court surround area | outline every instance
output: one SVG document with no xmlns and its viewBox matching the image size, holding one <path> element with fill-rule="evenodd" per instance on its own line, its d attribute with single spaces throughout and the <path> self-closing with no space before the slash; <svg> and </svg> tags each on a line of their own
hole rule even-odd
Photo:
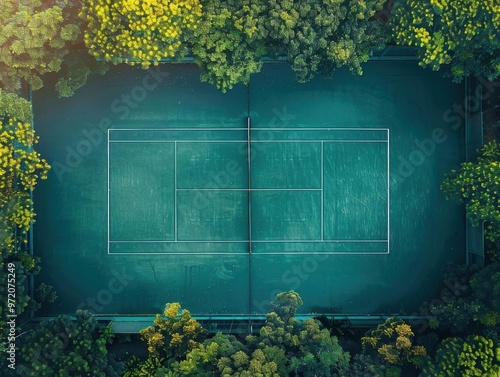
<svg viewBox="0 0 500 377">
<path fill-rule="evenodd" d="M 443 175 L 463 161 L 463 135 L 442 115 L 463 99 L 463 87 L 419 67 L 416 62 L 368 62 L 361 78 L 340 69 L 330 81 L 319 77 L 304 85 L 296 82 L 287 64 L 268 63 L 248 86 L 239 85 L 225 95 L 199 80 L 199 73 L 193 64 L 164 64 L 149 71 L 128 67 L 115 67 L 103 78 L 94 79 L 71 98 L 58 98 L 49 88 L 34 93 L 35 128 L 40 138 L 39 150 L 53 167 L 48 180 L 41 182 L 35 193 L 34 253 L 42 259 L 42 273 L 35 279 L 54 285 L 60 300 L 42 309 L 41 317 L 72 312 L 82 307 L 99 315 L 117 317 L 150 315 L 161 312 L 166 302 L 179 302 L 195 315 L 213 318 L 247 317 L 266 313 L 269 301 L 280 291 L 296 290 L 305 301 L 300 314 L 325 313 L 368 315 L 395 313 L 415 314 L 421 301 L 437 298 L 441 270 L 447 262 L 464 259 L 464 215 L 461 208 L 445 201 L 439 189 Z M 160 83 L 154 88 L 143 85 L 148 74 Z"/>
</svg>

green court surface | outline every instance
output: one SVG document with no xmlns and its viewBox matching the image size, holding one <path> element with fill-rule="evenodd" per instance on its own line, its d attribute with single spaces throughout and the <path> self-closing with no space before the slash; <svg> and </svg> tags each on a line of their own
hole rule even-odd
<svg viewBox="0 0 500 377">
<path fill-rule="evenodd" d="M 178 301 L 194 314 L 216 316 L 265 314 L 268 302 L 278 291 L 297 290 L 305 301 L 300 313 L 369 314 L 412 313 L 422 301 L 439 297 L 440 271 L 446 262 L 464 259 L 464 215 L 461 208 L 446 202 L 439 188 L 444 173 L 463 161 L 463 133 L 447 123 L 446 111 L 462 101 L 464 88 L 418 67 L 414 62 L 368 62 L 361 78 L 340 69 L 331 80 L 317 78 L 306 84 L 297 83 L 287 65 L 269 62 L 247 87 L 240 85 L 225 95 L 199 80 L 199 73 L 193 64 L 162 65 L 148 71 L 127 67 L 114 68 L 103 78 L 96 78 L 69 99 L 60 99 L 47 88 L 34 94 L 35 127 L 40 139 L 39 150 L 52 166 L 50 177 L 35 190 L 36 222 L 34 251 L 42 260 L 42 272 L 36 279 L 53 285 L 61 298 L 41 311 L 44 316 L 73 312 L 81 307 L 102 315 L 148 315 L 161 311 L 165 303 Z"/>
</svg>

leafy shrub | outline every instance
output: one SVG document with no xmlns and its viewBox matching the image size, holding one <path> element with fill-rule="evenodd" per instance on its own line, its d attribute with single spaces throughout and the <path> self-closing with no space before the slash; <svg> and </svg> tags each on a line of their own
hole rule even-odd
<svg viewBox="0 0 500 377">
<path fill-rule="evenodd" d="M 237 83 L 248 84 L 251 74 L 261 71 L 262 63 L 261 58 L 266 52 L 264 43 L 265 33 L 263 23 L 266 16 L 265 12 L 266 8 L 265 2 L 261 0 L 241 0 L 231 1 L 209 0 L 204 3 L 203 14 L 199 26 L 194 32 L 192 52 L 196 63 L 201 69 L 201 80 L 214 84 L 220 91 L 225 92 Z"/>
<path fill-rule="evenodd" d="M 500 163 L 500 146 L 494 141 L 485 145 L 480 151 L 477 162 L 464 162 L 458 171 L 452 170 L 447 176 L 441 187 L 445 194 L 447 199 L 455 201 L 459 203 L 465 203 L 467 216 L 473 225 L 478 226 L 481 222 L 486 222 L 486 232 L 485 236 L 491 241 L 495 241 L 500 234 Z"/>
<path fill-rule="evenodd" d="M 437 70 L 444 68 L 446 73 L 458 81 L 469 75 L 484 76 L 492 80 L 500 75 L 500 39 L 498 33 L 500 26 L 500 8 L 495 0 L 470 0 L 466 1 L 456 0 L 403 0 L 396 2 L 390 22 L 393 37 L 397 44 L 413 46 L 417 48 L 420 65 Z"/>
<path fill-rule="evenodd" d="M 17 369 L 22 376 L 66 376 L 73 375 L 83 377 L 119 377 L 119 368 L 114 368 L 113 360 L 109 359 L 106 346 L 112 341 L 112 332 L 110 327 L 99 326 L 97 322 L 89 311 L 78 310 L 74 321 L 66 314 L 55 319 L 44 321 L 27 334 L 20 338 L 21 344 L 19 355 L 21 362 Z"/>
<path fill-rule="evenodd" d="M 422 346 L 413 344 L 414 334 L 410 326 L 401 319 L 396 317 L 388 318 L 384 323 L 378 325 L 376 329 L 371 330 L 361 339 L 364 350 L 374 350 L 384 362 L 390 365 L 403 365 L 409 363 L 419 365 L 427 354 L 426 349 Z"/>
<path fill-rule="evenodd" d="M 486 267 L 482 270 L 476 273 L 471 280 L 471 286 L 474 297 L 481 302 L 481 313 L 474 318 L 486 326 L 495 326 L 496 324 L 500 324 L 500 262 L 497 262 Z"/>
<path fill-rule="evenodd" d="M 170 361 L 179 360 L 186 355 L 189 350 L 196 348 L 200 345 L 200 340 L 205 336 L 206 332 L 198 322 L 192 318 L 189 311 L 184 308 L 181 312 L 181 307 L 179 303 L 166 304 L 163 316 L 157 314 L 154 325 L 140 331 L 141 336 L 148 343 L 148 350 L 150 354 L 162 356 Z"/>
<path fill-rule="evenodd" d="M 487 376 L 492 377 L 500 375 L 500 353 L 499 344 L 495 345 L 492 340 L 477 335 L 467 337 L 465 340 L 461 338 L 451 338 L 444 340 L 441 344 L 433 361 L 428 364 L 423 370 L 420 377 L 475 376 Z"/>
<path fill-rule="evenodd" d="M 186 41 L 191 37 L 193 32 L 198 26 L 202 8 L 198 0 L 144 0 L 140 1 L 126 0 L 109 1 L 105 0 L 86 0 L 83 5 L 81 15 L 88 24 L 84 36 L 85 44 L 93 56 L 115 63 L 141 64 L 144 68 L 148 68 L 152 62 L 156 62 L 166 58 L 180 58 L 187 53 Z"/>
<path fill-rule="evenodd" d="M 361 63 L 366 62 L 369 57 L 370 50 L 384 44 L 385 38 L 382 28 L 382 24 L 372 18 L 378 10 L 383 8 L 384 0 L 370 0 L 366 1 L 348 0 L 341 1 L 319 0 L 311 2 L 306 2 L 298 0 L 268 0 L 269 13 L 265 20 L 269 38 L 266 44 L 271 55 L 276 56 L 285 56 L 293 69 L 299 82 L 309 81 L 315 74 L 319 73 L 326 76 L 330 76 L 336 68 L 345 66 L 352 72 L 358 75 L 362 74 Z"/>
</svg>

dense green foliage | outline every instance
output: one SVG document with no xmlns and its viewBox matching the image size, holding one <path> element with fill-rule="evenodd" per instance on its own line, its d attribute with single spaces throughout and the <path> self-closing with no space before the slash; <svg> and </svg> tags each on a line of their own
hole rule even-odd
<svg viewBox="0 0 500 377">
<path fill-rule="evenodd" d="M 500 325 L 500 262 L 498 262 L 490 265 L 475 274 L 471 280 L 471 288 L 473 297 L 480 304 L 480 311 L 474 319 L 483 325 L 488 327 Z"/>
<path fill-rule="evenodd" d="M 453 170 L 447 175 L 445 180 L 441 187 L 445 194 L 447 199 L 455 201 L 459 203 L 465 203 L 467 216 L 475 227 L 485 221 L 486 237 L 494 242 L 500 235 L 500 147 L 495 140 L 485 145 L 480 151 L 477 162 L 468 162 L 462 163 L 459 171 Z"/>
<path fill-rule="evenodd" d="M 393 317 L 388 319 L 383 323 L 378 325 L 377 328 L 370 330 L 361 340 L 364 351 L 371 355 L 370 351 L 375 351 L 379 358 L 388 366 L 392 366 L 390 370 L 399 371 L 401 366 L 412 364 L 419 367 L 423 362 L 424 358 L 427 354 L 426 350 L 423 346 L 414 344 L 414 334 L 410 326 L 398 317 Z"/>
<path fill-rule="evenodd" d="M 188 351 L 199 346 L 199 342 L 206 334 L 206 332 L 197 321 L 192 318 L 188 310 L 182 310 L 178 303 L 167 304 L 162 317 L 158 314 L 154 322 L 154 326 L 149 327 L 141 331 L 142 338 L 147 342 L 149 353 L 155 356 L 165 357 L 170 362 L 183 358 Z"/>
<path fill-rule="evenodd" d="M 472 296 L 472 291 L 470 287 L 470 281 L 477 269 L 460 265 L 448 264 L 443 273 L 443 280 L 445 283 L 442 288 L 440 299 L 431 303 L 424 302 L 419 312 L 422 315 L 431 315 L 436 317 L 430 323 L 431 328 L 438 331 L 442 334 L 462 335 L 467 331 L 472 329 L 475 323 L 474 318 L 480 311 L 480 305 L 476 298 Z"/>
<path fill-rule="evenodd" d="M 266 34 L 263 22 L 266 16 L 266 3 L 261 0 L 237 0 L 233 1 L 213 0 L 208 0 L 203 3 L 203 13 L 201 21 L 193 39 L 192 52 L 196 63 L 201 69 L 201 80 L 211 83 L 224 92 L 232 88 L 234 84 L 241 82 L 247 84 L 252 73 L 259 72 L 262 66 L 261 57 L 266 53 L 264 41 Z"/>
<path fill-rule="evenodd" d="M 134 376 L 153 375 L 158 369 L 167 368 L 174 363 L 184 359 L 187 353 L 192 350 L 198 348 L 206 335 L 206 332 L 197 321 L 192 318 L 188 310 L 181 310 L 180 303 L 167 303 L 163 315 L 157 314 L 154 325 L 140 331 L 141 337 L 148 344 L 148 357 L 144 362 L 134 359 L 130 360 L 127 366 L 128 370 L 125 375 L 130 377 Z"/>
<path fill-rule="evenodd" d="M 500 303 L 498 299 L 500 290 L 500 263 L 496 262 L 480 270 L 473 268 L 467 268 L 463 266 L 449 266 L 443 280 L 446 284 L 439 301 L 431 303 L 424 303 L 420 311 L 421 315 L 431 315 L 436 316 L 432 326 L 442 339 L 448 336 L 465 336 L 471 334 L 479 334 L 500 342 Z"/>
<path fill-rule="evenodd" d="M 287 358 L 286 369 L 293 376 L 312 376 L 316 375 L 327 376 L 333 376 L 339 371 L 347 367 L 349 360 L 349 354 L 343 351 L 336 337 L 330 335 L 329 331 L 321 326 L 320 322 L 314 319 L 298 320 L 294 317 L 297 309 L 302 305 L 302 300 L 295 291 L 279 293 L 271 304 L 271 312 L 267 314 L 265 324 L 261 329 L 258 337 L 250 336 L 246 339 L 251 348 L 265 350 L 269 347 L 276 347 L 283 350 Z"/>
<path fill-rule="evenodd" d="M 383 377 L 389 375 L 385 373 L 392 367 L 381 364 L 377 359 L 369 355 L 363 354 L 357 354 L 351 359 L 351 363 L 349 365 L 342 373 L 341 377 L 357 377 L 361 376 L 366 377 Z"/>
<path fill-rule="evenodd" d="M 186 41 L 192 36 L 192 31 L 196 29 L 201 15 L 201 6 L 198 0 L 145 0 L 141 1 L 127 0 L 110 1 L 102 0 L 85 0 L 81 15 L 88 23 L 85 33 L 85 44 L 93 56 L 115 63 L 141 64 L 144 68 L 148 68 L 152 62 L 157 62 L 165 58 L 180 58 L 187 53 Z"/>
<path fill-rule="evenodd" d="M 32 147 L 37 140 L 31 126 L 31 106 L 27 101 L 14 94 L 9 94 L 0 89 L 0 292 L 3 299 L 0 305 L 0 350 L 5 350 L 8 328 L 6 314 L 22 314 L 29 305 L 34 309 L 39 305 L 30 299 L 26 291 L 26 280 L 29 274 L 37 273 L 39 269 L 36 265 L 36 259 L 26 251 L 26 235 L 34 219 L 33 204 L 29 193 L 34 189 L 39 178 L 46 178 L 49 166 Z M 5 361 L 4 357 L 0 362 L 0 369 Z M 8 296 L 9 288 L 11 293 L 15 290 L 15 294 Z M 9 303 L 8 297 L 12 299 Z"/>
<path fill-rule="evenodd" d="M 20 89 L 23 82 L 28 83 L 35 90 L 43 87 L 43 75 L 52 72 L 61 72 L 57 88 L 61 96 L 67 96 L 86 82 L 87 77 L 92 71 L 103 72 L 103 65 L 88 59 L 89 55 L 85 50 L 77 50 L 82 41 L 82 21 L 78 16 L 80 2 L 72 0 L 55 1 L 27 0 L 8 0 L 2 2 L 0 13 L 0 86 L 7 91 L 16 92 Z"/>
<path fill-rule="evenodd" d="M 19 339 L 22 343 L 19 352 L 20 364 L 17 369 L 22 376 L 49 376 L 112 377 L 120 375 L 113 367 L 109 359 L 106 345 L 110 343 L 112 338 L 112 333 L 110 327 L 100 327 L 90 312 L 81 310 L 76 312 L 75 321 L 65 314 L 55 319 L 45 321 Z"/>
<path fill-rule="evenodd" d="M 434 71 L 445 67 L 447 74 L 452 76 L 457 82 L 468 75 L 479 76 L 484 76 L 492 80 L 500 75 L 500 4 L 495 0 L 403 0 L 396 3 L 390 23 L 394 40 L 399 44 L 414 46 L 418 48 L 418 57 L 422 66 L 430 66 Z"/>
<path fill-rule="evenodd" d="M 20 250 L 23 235 L 29 230 L 34 217 L 30 192 L 35 188 L 38 178 L 46 179 L 50 167 L 45 160 L 41 158 L 40 154 L 33 149 L 33 145 L 38 141 L 32 128 L 30 116 L 31 112 L 29 103 L 25 100 L 14 95 L 5 95 L 0 89 L 0 96 L 6 108 L 0 108 L 0 221 L 0 234 L 2 234 L 0 245 L 2 256 Z M 21 120 L 15 117 L 20 116 Z"/>
<path fill-rule="evenodd" d="M 440 346 L 433 362 L 428 365 L 421 373 L 419 377 L 459 377 L 474 376 L 495 377 L 500 375 L 500 345 L 495 345 L 493 341 L 480 336 L 470 336 L 465 339 L 459 338 L 450 338 L 443 341 Z"/>
<path fill-rule="evenodd" d="M 339 1 L 319 0 L 308 2 L 293 0 L 254 1 L 246 0 L 205 0 L 200 3 L 196 0 L 172 0 L 165 2 L 149 0 L 140 3 L 128 0 L 109 3 L 104 0 L 86 0 L 81 15 L 89 23 L 85 33 L 85 44 L 94 56 L 115 63 L 125 62 L 131 64 L 141 63 L 144 68 L 165 58 L 177 59 L 185 56 L 189 47 L 201 71 L 201 80 L 215 84 L 222 92 L 227 90 L 237 83 L 248 83 L 251 74 L 260 71 L 262 64 L 260 58 L 266 54 L 277 58 L 286 57 L 301 82 L 309 81 L 317 72 L 329 77 L 337 67 L 347 66 L 354 74 L 362 74 L 361 64 L 368 60 L 370 50 L 379 46 L 385 41 L 384 33 L 380 22 L 372 19 L 376 11 L 382 9 L 384 0 L 370 0 L 366 1 L 348 0 Z"/>
<path fill-rule="evenodd" d="M 77 40 L 80 33 L 80 29 L 76 22 L 74 15 L 65 11 L 57 2 L 43 2 L 39 0 L 31 0 L 15 1 L 9 0 L 3 2 L 0 12 L 0 23 L 2 27 L 2 33 L 0 33 L 0 81 L 3 87 L 9 90 L 16 90 L 20 88 L 22 78 L 26 81 L 36 90 L 43 85 L 42 76 L 46 73 L 60 70 L 63 59 L 68 52 L 68 45 Z M 65 0 L 63 6 L 69 4 Z"/>
<path fill-rule="evenodd" d="M 369 0 L 365 1 L 351 0 L 340 1 L 320 0 L 312 2 L 307 2 L 296 0 L 272 0 L 268 2 L 269 12 L 265 22 L 269 37 L 268 45 L 271 56 L 285 56 L 296 74 L 298 81 L 303 82 L 308 81 L 317 73 L 327 76 L 331 76 L 334 70 L 339 67 L 346 66 L 352 72 L 358 75 L 362 74 L 361 63 L 366 62 L 369 57 L 370 50 L 383 44 L 384 40 L 381 23 L 371 19 L 377 11 L 383 8 L 384 0 Z"/>
<path fill-rule="evenodd" d="M 336 337 L 332 337 L 327 329 L 324 329 L 318 321 L 311 319 L 300 321 L 294 317 L 297 309 L 302 303 L 300 296 L 292 291 L 279 294 L 271 305 L 272 311 L 267 314 L 265 323 L 258 336 L 250 335 L 242 342 L 233 336 L 219 333 L 201 343 L 197 342 L 203 334 L 197 331 L 199 324 L 185 313 L 175 318 L 173 310 L 168 317 L 170 321 L 168 339 L 184 339 L 185 334 L 197 335 L 191 337 L 181 352 L 169 353 L 177 349 L 175 344 L 167 353 L 154 353 L 159 347 L 168 346 L 163 340 L 154 336 L 159 333 L 150 328 L 141 332 L 150 347 L 148 360 L 142 362 L 135 360 L 130 364 L 125 376 L 154 376 L 159 370 L 163 373 L 175 373 L 180 376 L 269 377 L 292 376 L 335 376 L 338 372 L 348 369 L 349 354 L 343 351 Z M 168 304 L 167 308 L 180 308 L 175 304 Z M 151 349 L 151 341 L 155 337 L 155 346 Z"/>
</svg>

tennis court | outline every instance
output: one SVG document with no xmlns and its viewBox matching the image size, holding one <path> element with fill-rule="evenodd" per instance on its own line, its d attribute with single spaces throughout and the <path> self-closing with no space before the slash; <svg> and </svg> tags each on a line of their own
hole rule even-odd
<svg viewBox="0 0 500 377">
<path fill-rule="evenodd" d="M 200 80 L 194 64 L 169 64 L 147 71 L 129 67 L 115 67 L 103 78 L 96 78 L 70 98 L 60 99 L 48 88 L 34 93 L 35 127 L 40 139 L 39 150 L 52 166 L 48 181 L 42 181 L 35 191 L 37 222 L 34 228 L 34 252 L 42 259 L 42 271 L 35 280 L 53 285 L 61 299 L 43 308 L 39 315 L 50 316 L 85 308 L 99 315 L 124 316 L 150 315 L 161 311 L 166 302 L 179 302 L 195 315 L 244 316 L 266 313 L 269 301 L 278 291 L 297 290 L 305 301 L 300 313 L 379 314 L 413 312 L 422 301 L 437 298 L 441 268 L 448 262 L 464 259 L 464 214 L 461 208 L 445 201 L 439 189 L 443 174 L 463 161 L 463 134 L 451 128 L 443 114 L 463 99 L 463 87 L 422 69 L 414 62 L 369 62 L 361 78 L 340 69 L 331 81 L 319 77 L 306 84 L 298 84 L 287 64 L 266 64 L 262 72 L 254 76 L 248 87 L 241 85 L 224 95 Z M 433 137 L 441 129 L 441 140 Z"/>
<path fill-rule="evenodd" d="M 389 129 L 260 128 L 252 130 L 249 117 L 247 128 L 211 129 L 108 129 L 108 250 L 109 254 L 160 253 L 173 254 L 196 253 L 274 253 L 389 253 Z"/>
</svg>

